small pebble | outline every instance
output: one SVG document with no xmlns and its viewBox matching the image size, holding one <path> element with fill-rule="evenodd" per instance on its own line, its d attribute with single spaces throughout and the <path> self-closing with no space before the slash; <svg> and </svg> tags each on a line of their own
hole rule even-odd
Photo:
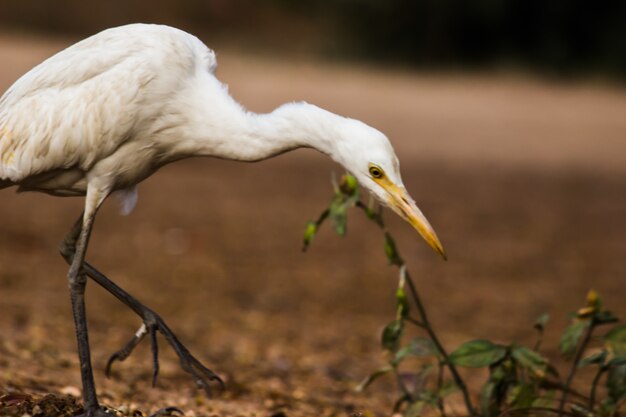
<svg viewBox="0 0 626 417">
<path fill-rule="evenodd" d="M 81 393 L 80 389 L 74 386 L 64 386 L 60 391 L 60 393 L 65 395 L 69 395 L 76 398 L 80 398 L 81 397 Z"/>
</svg>

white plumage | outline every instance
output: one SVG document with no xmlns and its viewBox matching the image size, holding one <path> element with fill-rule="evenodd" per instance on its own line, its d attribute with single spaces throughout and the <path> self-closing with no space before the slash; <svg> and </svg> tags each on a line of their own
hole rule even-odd
<svg viewBox="0 0 626 417">
<path fill-rule="evenodd" d="M 300 147 L 312 147 L 331 157 L 355 175 L 362 185 L 413 225 L 434 249 L 444 257 L 443 248 L 432 229 L 404 188 L 400 175 L 398 160 L 385 134 L 359 121 L 339 116 L 308 103 L 289 103 L 267 114 L 257 114 L 246 111 L 228 93 L 227 89 L 214 75 L 217 64 L 214 52 L 194 36 L 167 26 L 136 24 L 105 30 L 56 54 L 20 78 L 0 99 L 0 188 L 17 185 L 19 191 L 38 191 L 61 196 L 86 196 L 85 211 L 62 245 L 62 254 L 71 265 L 68 275 L 79 344 L 86 415 L 100 415 L 90 364 L 84 317 L 84 274 L 88 275 L 134 309 L 144 321 L 144 331 L 135 336 L 140 340 L 147 333 L 162 331 L 176 350 L 179 342 L 167 336 L 169 331 L 160 319 L 84 261 L 89 234 L 98 208 L 111 193 L 117 193 L 123 201 L 123 212 L 129 212 L 137 201 L 136 185 L 165 164 L 193 156 L 205 156 L 245 161 L 258 161 Z M 185 351 L 177 350 L 182 362 L 196 360 Z M 199 381 L 202 377 L 183 366 Z M 124 355 L 113 356 L 121 361 Z"/>
<path fill-rule="evenodd" d="M 61 195 L 84 195 L 90 175 L 107 175 L 112 183 L 107 185 L 114 188 L 124 187 L 137 182 L 154 170 L 155 165 L 176 156 L 176 152 L 164 143 L 169 138 L 166 132 L 186 123 L 182 114 L 172 106 L 187 89 L 193 88 L 193 78 L 198 74 L 212 74 L 216 66 L 215 54 L 194 37 L 174 28 L 148 25 L 133 25 L 120 28 L 110 29 L 76 44 L 45 61 L 18 80 L 0 99 L 0 156 L 0 178 L 19 184 L 24 191 L 33 189 Z"/>
</svg>

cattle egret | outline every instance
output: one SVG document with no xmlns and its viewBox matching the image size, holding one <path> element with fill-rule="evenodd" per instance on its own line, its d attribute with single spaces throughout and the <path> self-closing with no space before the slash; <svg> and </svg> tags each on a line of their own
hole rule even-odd
<svg viewBox="0 0 626 417">
<path fill-rule="evenodd" d="M 122 198 L 124 212 L 130 212 L 137 201 L 136 185 L 166 164 L 189 157 L 202 156 L 244 161 L 260 161 L 300 147 L 313 148 L 327 155 L 354 175 L 363 187 L 409 222 L 435 251 L 445 258 L 444 250 L 434 231 L 407 192 L 400 177 L 399 163 L 387 136 L 360 121 L 340 116 L 305 102 L 284 104 L 268 114 L 257 114 L 247 111 L 230 96 L 226 87 L 214 75 L 217 64 L 215 54 L 196 37 L 175 28 L 157 25 L 135 24 L 106 30 L 68 47 L 32 69 L 13 84 L 0 99 L 0 188 L 18 186 L 17 191 L 37 191 L 57 196 L 85 196 L 85 209 L 59 247 L 69 266 L 68 279 L 80 361 L 85 416 L 96 417 L 109 415 L 98 403 L 91 364 L 84 301 L 86 278 L 90 277 L 138 314 L 143 322 L 135 336 L 108 361 L 107 372 L 114 360 L 124 360 L 145 336 L 149 334 L 153 350 L 153 383 L 158 373 L 156 334 L 161 332 L 177 354 L 185 371 L 191 374 L 200 387 L 208 390 L 210 381 L 221 382 L 220 378 L 192 356 L 160 317 L 85 261 L 86 250 L 96 213 L 105 199 L 114 192 Z"/>
</svg>

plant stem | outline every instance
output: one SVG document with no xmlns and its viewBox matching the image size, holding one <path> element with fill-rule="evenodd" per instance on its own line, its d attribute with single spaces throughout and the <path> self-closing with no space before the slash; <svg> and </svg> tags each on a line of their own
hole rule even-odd
<svg viewBox="0 0 626 417">
<path fill-rule="evenodd" d="M 322 223 L 326 220 L 330 213 L 330 209 L 327 209 L 323 211 L 315 223 L 317 227 L 321 226 Z"/>
<path fill-rule="evenodd" d="M 575 397 L 579 400 L 588 402 L 590 398 L 583 394 L 571 388 L 571 387 L 567 388 L 564 384 L 557 381 L 542 380 L 539 384 L 540 388 L 548 390 L 554 390 L 567 391 L 569 396 L 570 395 Z"/>
<path fill-rule="evenodd" d="M 442 356 L 451 373 L 456 384 L 462 392 L 465 404 L 468 412 L 470 416 L 475 416 L 476 414 L 470 398 L 469 392 L 465 383 L 461 377 L 456 367 L 449 358 L 449 355 L 439 340 L 431 325 L 424 307 L 412 279 L 407 270 L 406 275 L 406 281 L 409 287 L 412 296 L 419 313 L 421 322 L 425 331 L 431 339 L 438 351 Z"/>
<path fill-rule="evenodd" d="M 538 338 L 534 346 L 534 350 L 537 351 L 539 351 L 539 349 L 543 341 L 543 331 L 540 331 Z"/>
<path fill-rule="evenodd" d="M 402 379 L 402 377 L 397 369 L 394 365 L 393 372 L 395 374 L 398 385 L 406 398 L 410 401 L 408 402 L 413 402 L 413 397 Z"/>
<path fill-rule="evenodd" d="M 606 370 L 605 366 L 600 366 L 593 380 L 591 389 L 590 394 L 588 406 L 589 411 L 593 411 L 593 410 L 595 406 L 596 390 L 600 379 Z"/>
<path fill-rule="evenodd" d="M 408 316 L 404 318 L 411 323 L 421 328 L 424 328 L 424 324 L 418 320 L 410 316 Z"/>
<path fill-rule="evenodd" d="M 570 372 L 568 376 L 564 385 L 563 394 L 559 405 L 558 412 L 559 417 L 563 415 L 563 413 L 568 394 L 569 394 L 571 384 L 578 368 L 578 364 L 591 338 L 592 333 L 596 324 L 592 318 L 584 338 L 578 349 L 574 358 Z"/>
<path fill-rule="evenodd" d="M 373 212 L 373 210 L 361 201 L 360 200 L 355 203 L 355 205 L 359 208 L 360 208 L 365 212 L 366 216 L 377 224 L 380 228 L 384 230 L 385 228 L 384 222 L 382 216 L 382 211 Z"/>
<path fill-rule="evenodd" d="M 414 302 L 417 308 L 419 315 L 419 320 L 409 320 L 425 330 L 443 359 L 450 371 L 456 384 L 462 392 L 467 411 L 470 416 L 475 416 L 477 415 L 472 404 L 467 386 L 460 375 L 456 367 L 449 358 L 449 355 L 439 340 L 428 319 L 427 314 L 417 290 L 407 270 L 405 276 Z M 372 215 L 372 210 L 360 201 L 357 201 L 356 206 L 364 211 L 368 218 L 374 221 L 384 233 L 388 233 L 382 217 L 382 210 Z M 405 265 L 398 255 L 398 260 L 394 264 L 400 268 Z"/>
<path fill-rule="evenodd" d="M 441 396 L 441 391 L 443 386 L 444 376 L 444 369 L 445 365 L 442 361 L 438 361 L 438 369 L 437 388 L 438 386 L 437 402 L 441 417 L 446 417 L 443 398 Z"/>
</svg>

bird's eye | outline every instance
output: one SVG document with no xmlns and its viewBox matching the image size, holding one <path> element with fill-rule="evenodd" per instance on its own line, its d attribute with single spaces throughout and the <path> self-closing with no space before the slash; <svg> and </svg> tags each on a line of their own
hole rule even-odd
<svg viewBox="0 0 626 417">
<path fill-rule="evenodd" d="M 385 175 L 384 174 L 383 170 L 379 167 L 375 166 L 370 166 L 369 171 L 370 175 L 374 178 L 379 179 L 383 177 Z"/>
</svg>

